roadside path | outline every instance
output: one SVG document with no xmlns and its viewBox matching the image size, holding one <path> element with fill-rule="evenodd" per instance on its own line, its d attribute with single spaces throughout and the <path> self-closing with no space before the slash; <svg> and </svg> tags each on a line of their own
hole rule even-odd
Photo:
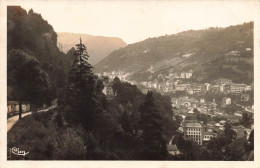
<svg viewBox="0 0 260 168">
<path fill-rule="evenodd" d="M 11 117 L 7 119 L 7 133 L 19 119 L 19 115 L 17 115 L 12 117 Z M 25 112 L 27 113 L 22 113 L 22 117 L 24 117 L 28 115 L 31 115 L 31 112 Z"/>
<path fill-rule="evenodd" d="M 19 119 L 19 115 L 17 115 L 12 117 L 11 117 L 7 119 L 7 133 Z M 51 109 L 56 108 L 53 106 L 51 107 L 50 107 L 46 109 L 42 110 L 37 111 L 39 112 L 46 112 L 50 110 Z M 25 112 L 27 113 L 22 113 L 22 118 L 28 115 L 30 115 L 33 113 L 31 112 Z"/>
</svg>

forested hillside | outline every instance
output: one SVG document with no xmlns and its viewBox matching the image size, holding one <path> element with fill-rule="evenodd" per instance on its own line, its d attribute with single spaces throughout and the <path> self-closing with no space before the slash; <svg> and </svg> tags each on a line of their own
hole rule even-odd
<svg viewBox="0 0 260 168">
<path fill-rule="evenodd" d="M 49 76 L 51 83 L 57 86 L 61 86 L 65 80 L 65 74 L 69 69 L 71 65 L 72 59 L 64 53 L 60 52 L 57 46 L 57 35 L 52 26 L 45 20 L 44 20 L 40 14 L 35 13 L 31 9 L 27 14 L 26 10 L 25 10 L 18 6 L 9 6 L 7 10 L 7 49 L 8 53 L 13 49 L 19 49 L 29 55 L 33 56 L 39 63 L 41 67 Z M 8 59 L 10 59 L 9 54 L 8 55 Z"/>
<path fill-rule="evenodd" d="M 160 74 L 169 74 L 169 72 L 179 72 L 189 70 L 194 70 L 197 81 L 207 81 L 219 77 L 230 78 L 235 82 L 240 82 L 251 83 L 253 79 L 253 22 L 235 26 L 231 26 L 226 28 L 210 28 L 208 29 L 195 31 L 191 30 L 172 35 L 168 35 L 155 38 L 149 38 L 143 41 L 129 45 L 113 52 L 107 57 L 95 66 L 97 72 L 111 71 L 118 70 L 133 73 L 132 80 L 136 80 L 140 79 L 144 80 L 150 76 L 157 76 Z M 154 73 L 147 72 L 151 67 Z"/>
</svg>

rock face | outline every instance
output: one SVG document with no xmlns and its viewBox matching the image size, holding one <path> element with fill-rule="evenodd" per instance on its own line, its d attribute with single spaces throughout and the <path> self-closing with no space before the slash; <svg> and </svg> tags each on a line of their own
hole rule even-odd
<svg viewBox="0 0 260 168">
<path fill-rule="evenodd" d="M 224 28 L 210 28 L 208 29 L 195 31 L 191 30 L 172 35 L 168 35 L 155 38 L 149 38 L 145 40 L 125 47 L 112 52 L 109 56 L 99 62 L 95 67 L 95 72 L 102 72 L 121 71 L 133 73 L 133 80 L 148 80 L 145 78 L 154 78 L 160 74 L 167 75 L 173 72 L 180 72 L 193 70 L 197 80 L 202 81 L 214 79 L 220 77 L 232 79 L 235 82 L 242 82 L 249 83 L 253 81 L 253 22 L 249 22 L 241 25 L 232 26 Z"/>
<path fill-rule="evenodd" d="M 122 39 L 116 37 L 112 37 L 94 36 L 86 34 L 64 33 L 57 33 L 58 35 L 58 46 L 62 51 L 66 53 L 68 51 L 73 47 L 75 47 L 75 45 L 79 40 L 80 36 L 81 38 L 83 43 L 86 45 L 88 53 L 90 56 L 89 60 L 90 64 L 94 65 L 98 62 L 103 59 L 113 51 L 118 49 L 127 45 Z"/>
<path fill-rule="evenodd" d="M 28 54 L 35 57 L 36 60 L 39 61 L 41 67 L 49 76 L 50 82 L 55 86 L 63 86 L 66 79 L 67 72 L 68 72 L 72 62 L 71 54 L 67 55 L 60 51 L 57 45 L 57 35 L 53 28 L 47 21 L 42 18 L 41 14 L 34 13 L 32 9 L 28 11 L 28 12 L 19 6 L 7 6 L 7 52 L 11 51 L 13 49 L 18 49 L 22 50 Z"/>
</svg>

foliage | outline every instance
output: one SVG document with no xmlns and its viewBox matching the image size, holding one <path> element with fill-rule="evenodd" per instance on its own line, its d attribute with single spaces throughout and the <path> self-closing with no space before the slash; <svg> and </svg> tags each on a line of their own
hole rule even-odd
<svg viewBox="0 0 260 168">
<path fill-rule="evenodd" d="M 142 136 L 141 134 L 142 147 L 142 151 L 140 151 L 139 155 L 141 159 L 148 160 L 160 160 L 165 159 L 167 155 L 166 144 L 162 136 L 162 130 L 161 121 L 160 121 L 162 118 L 160 114 L 155 105 L 154 100 L 152 93 L 148 91 L 147 95 L 146 96 L 144 104 L 140 107 L 141 115 L 141 120 L 140 127 L 143 131 Z"/>
<path fill-rule="evenodd" d="M 66 92 L 65 100 L 65 104 L 63 104 L 65 107 L 65 117 L 67 121 L 71 124 L 81 124 L 86 130 L 91 131 L 105 132 L 105 130 L 109 129 L 114 125 L 108 126 L 107 124 L 111 123 L 108 115 L 102 107 L 105 107 L 104 102 L 100 102 L 100 100 L 97 96 L 101 94 L 101 87 L 97 88 L 96 78 L 92 71 L 92 67 L 87 61 L 89 56 L 88 56 L 85 45 L 81 43 L 76 45 L 77 48 L 74 55 L 74 61 L 69 74 L 68 84 Z"/>
<path fill-rule="evenodd" d="M 29 151 L 29 154 L 24 157 L 11 154 L 13 155 L 9 159 L 15 160 L 19 160 L 23 159 L 28 160 L 53 160 L 51 159 L 60 160 L 78 160 L 86 158 L 87 151 L 83 142 L 84 132 L 81 127 L 74 127 L 66 129 L 66 128 L 62 129 L 58 127 L 56 121 L 54 120 L 56 113 L 55 111 L 50 111 L 48 112 L 44 112 L 33 115 L 27 116 L 18 121 L 10 130 L 7 135 L 8 141 L 7 145 L 8 149 L 14 147 L 18 147 L 22 150 Z"/>
<path fill-rule="evenodd" d="M 48 74 L 50 82 L 53 86 L 59 86 L 59 88 L 55 88 L 57 94 L 59 93 L 63 86 L 65 82 L 65 74 L 69 69 L 71 63 L 71 59 L 65 54 L 59 51 L 57 45 L 57 35 L 54 31 L 51 25 L 45 20 L 44 20 L 40 14 L 34 13 L 32 9 L 27 13 L 25 10 L 18 6 L 7 6 L 7 51 L 9 52 L 13 49 L 20 49 L 29 54 L 34 56 L 39 62 L 39 66 Z"/>
<path fill-rule="evenodd" d="M 248 114 L 248 112 L 244 112 L 242 115 L 242 117 L 240 121 L 241 124 L 247 128 L 248 128 L 252 125 L 250 124 L 253 124 L 253 120 L 252 115 Z"/>
<path fill-rule="evenodd" d="M 7 67 L 8 75 L 8 82 L 7 80 L 8 85 L 12 87 L 14 91 L 12 93 L 12 99 L 30 103 L 32 107 L 40 107 L 44 104 L 50 104 L 53 99 L 54 94 L 53 90 L 49 81 L 48 75 L 43 71 L 39 65 L 39 62 L 32 56 L 30 56 L 21 50 L 11 50 L 8 54 L 8 69 Z"/>
<path fill-rule="evenodd" d="M 227 114 L 231 114 L 232 115 L 236 112 L 238 111 L 242 111 L 243 110 L 242 107 L 238 106 L 234 104 L 230 104 L 232 105 L 229 105 L 224 108 L 224 112 Z"/>
<path fill-rule="evenodd" d="M 54 139 L 53 144 L 53 148 L 52 159 L 65 160 L 81 160 L 86 159 L 87 154 L 87 150 L 82 137 L 78 135 L 77 130 L 74 128 L 69 128 L 63 131 L 62 131 L 61 135 Z"/>
</svg>

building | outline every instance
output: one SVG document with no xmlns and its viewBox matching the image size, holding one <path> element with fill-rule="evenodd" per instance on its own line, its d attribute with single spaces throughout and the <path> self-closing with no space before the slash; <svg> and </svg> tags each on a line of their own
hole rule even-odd
<svg viewBox="0 0 260 168">
<path fill-rule="evenodd" d="M 226 97 L 225 96 L 222 100 L 223 105 L 230 105 L 231 103 L 231 98 Z"/>
<path fill-rule="evenodd" d="M 191 140 L 198 143 L 200 145 L 204 144 L 203 143 L 203 132 L 204 128 L 203 124 L 198 122 L 199 121 L 191 120 L 188 120 L 184 121 L 183 125 L 184 139 L 187 140 Z"/>
<path fill-rule="evenodd" d="M 216 83 L 221 84 L 228 84 L 232 83 L 232 80 L 223 78 L 219 78 L 221 79 L 216 80 Z"/>
<path fill-rule="evenodd" d="M 19 101 L 8 101 L 7 104 L 7 113 L 19 112 Z M 30 111 L 30 104 L 24 104 L 23 102 L 22 107 L 22 112 L 26 112 Z"/>
<path fill-rule="evenodd" d="M 204 83 L 202 86 L 202 91 L 205 92 L 209 91 L 210 89 L 210 84 L 208 83 Z"/>
<path fill-rule="evenodd" d="M 214 125 L 216 126 L 215 127 L 221 130 L 224 130 L 224 126 L 218 123 Z"/>
<path fill-rule="evenodd" d="M 194 93 L 193 89 L 191 87 L 187 87 L 189 88 L 186 88 L 186 92 L 191 95 L 195 94 Z"/>
<path fill-rule="evenodd" d="M 184 91 L 191 85 L 189 84 L 178 84 L 176 85 L 175 86 L 175 90 L 178 91 Z"/>
<path fill-rule="evenodd" d="M 213 138 L 217 136 L 217 135 L 214 131 L 213 133 L 213 129 L 212 131 L 204 131 L 203 134 L 203 144 L 208 143 L 208 141 L 209 141 Z"/>
<path fill-rule="evenodd" d="M 105 82 L 104 87 L 102 91 L 107 97 L 114 97 L 115 95 L 114 91 L 112 87 L 112 83 L 106 83 Z"/>
<path fill-rule="evenodd" d="M 182 154 L 180 150 L 178 149 L 176 144 L 173 144 L 173 142 L 175 137 L 174 135 L 167 146 L 168 153 L 172 155 L 177 155 Z"/>
<path fill-rule="evenodd" d="M 224 92 L 225 86 L 225 84 L 222 84 L 219 86 L 220 92 Z"/>
<path fill-rule="evenodd" d="M 180 74 L 181 78 L 191 79 L 190 78 L 192 77 L 193 71 L 191 70 L 187 72 L 181 72 L 181 76 Z"/>
<path fill-rule="evenodd" d="M 251 86 L 246 86 L 245 89 L 245 91 L 251 91 Z"/>
<path fill-rule="evenodd" d="M 193 88 L 193 92 L 194 94 L 201 93 L 202 89 L 203 88 L 199 85 L 194 85 Z"/>
<path fill-rule="evenodd" d="M 227 94 L 231 92 L 230 87 L 230 85 L 225 85 L 224 88 L 224 93 Z"/>
<path fill-rule="evenodd" d="M 230 84 L 230 93 L 237 94 L 241 94 L 244 90 L 245 92 L 246 85 L 244 84 Z"/>
<path fill-rule="evenodd" d="M 237 111 L 233 114 L 236 116 L 242 117 L 243 113 L 241 111 Z"/>
</svg>

